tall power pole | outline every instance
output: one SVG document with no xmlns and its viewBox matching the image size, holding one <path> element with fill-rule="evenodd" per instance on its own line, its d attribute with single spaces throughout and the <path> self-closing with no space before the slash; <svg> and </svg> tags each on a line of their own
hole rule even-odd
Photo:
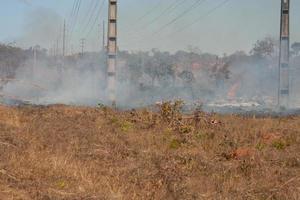
<svg viewBox="0 0 300 200">
<path fill-rule="evenodd" d="M 57 58 L 59 55 L 59 51 L 60 47 L 59 43 L 59 39 L 57 39 L 56 42 L 56 54 Z"/>
<path fill-rule="evenodd" d="M 116 62 L 117 52 L 117 0 L 109 0 L 108 21 L 108 25 L 107 56 L 107 85 L 108 97 L 110 102 L 114 107 L 116 104 L 116 68 L 117 60 Z"/>
<path fill-rule="evenodd" d="M 63 33 L 63 57 L 65 57 L 66 47 L 66 23 L 64 20 Z"/>
<path fill-rule="evenodd" d="M 34 46 L 33 49 L 33 69 L 32 74 L 34 74 L 35 69 L 36 71 L 37 61 L 37 46 Z"/>
<path fill-rule="evenodd" d="M 279 67 L 279 88 L 278 101 L 278 105 L 281 107 L 287 108 L 289 106 L 290 86 L 290 78 L 289 61 L 290 39 L 289 40 L 290 35 L 289 20 L 290 4 L 290 0 L 281 0 L 281 16 L 280 37 L 280 46 Z"/>
<path fill-rule="evenodd" d="M 81 53 L 82 57 L 84 54 L 85 40 L 83 37 L 80 41 Z"/>
<path fill-rule="evenodd" d="M 103 35 L 102 42 L 102 50 L 106 49 L 105 48 L 105 22 L 103 19 L 103 30 L 102 37 Z"/>
</svg>

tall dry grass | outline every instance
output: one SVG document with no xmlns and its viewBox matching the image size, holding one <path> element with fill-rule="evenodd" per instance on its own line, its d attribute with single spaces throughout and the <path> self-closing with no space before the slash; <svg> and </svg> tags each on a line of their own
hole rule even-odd
<svg viewBox="0 0 300 200">
<path fill-rule="evenodd" d="M 136 110 L 124 112 L 112 110 L 105 107 L 96 109 L 90 108 L 60 106 L 40 107 L 22 107 L 18 108 L 0 107 L 0 199 L 39 199 L 43 200 L 110 199 L 251 199 L 279 199 L 300 200 L 300 117 L 273 118 L 269 117 L 261 118 L 227 115 L 207 114 L 199 111 L 189 115 L 183 115 L 180 111 L 181 103 L 176 104 L 164 103 L 156 113 L 146 110 Z"/>
</svg>

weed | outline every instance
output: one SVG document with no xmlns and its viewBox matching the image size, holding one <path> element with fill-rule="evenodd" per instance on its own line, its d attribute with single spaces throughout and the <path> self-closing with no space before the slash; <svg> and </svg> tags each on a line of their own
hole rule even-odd
<svg viewBox="0 0 300 200">
<path fill-rule="evenodd" d="M 126 132 L 133 128 L 133 123 L 126 121 L 122 121 L 124 122 L 120 122 L 120 126 L 122 131 Z"/>
<path fill-rule="evenodd" d="M 98 106 L 96 107 L 102 109 L 107 107 L 102 103 L 99 103 L 96 105 Z"/>
<path fill-rule="evenodd" d="M 254 166 L 249 162 L 251 161 L 243 160 L 241 164 L 240 164 L 238 168 L 242 173 L 243 174 L 246 176 L 249 176 L 251 172 L 251 170 L 252 170 Z"/>
<path fill-rule="evenodd" d="M 262 143 L 258 143 L 255 148 L 260 151 L 263 151 L 261 150 L 265 149 L 266 145 Z"/>
<path fill-rule="evenodd" d="M 284 163 L 284 167 L 290 167 L 294 168 L 298 167 L 296 168 L 300 167 L 300 160 L 298 158 L 294 157 L 290 157 L 289 159 L 288 157 Z"/>
<path fill-rule="evenodd" d="M 182 125 L 178 127 L 178 129 L 179 133 L 183 134 L 187 134 L 192 132 L 193 131 L 193 127 L 188 125 Z"/>
<path fill-rule="evenodd" d="M 110 123 L 114 124 L 118 124 L 119 123 L 119 119 L 116 117 L 114 116 L 110 118 Z"/>
<path fill-rule="evenodd" d="M 203 130 L 203 131 L 200 132 L 199 130 L 195 135 L 198 140 L 209 140 L 214 138 L 215 136 L 215 134 L 213 133 L 207 132 Z"/>
<path fill-rule="evenodd" d="M 180 119 L 181 117 L 181 111 L 184 104 L 184 102 L 179 100 L 172 103 L 171 101 L 165 102 L 164 101 L 160 107 L 160 114 L 163 120 L 170 123 L 171 122 L 175 120 L 175 121 Z"/>
<path fill-rule="evenodd" d="M 281 140 L 276 140 L 278 141 L 274 141 L 272 144 L 272 148 L 273 147 L 278 150 L 284 150 L 286 147 L 287 146 L 285 142 Z"/>
<path fill-rule="evenodd" d="M 66 182 L 62 180 L 61 180 L 57 182 L 57 187 L 61 189 L 64 189 L 66 186 Z"/>
<path fill-rule="evenodd" d="M 180 148 L 181 144 L 181 142 L 179 140 L 175 139 L 173 139 L 170 143 L 169 147 L 172 149 L 176 149 Z"/>
</svg>

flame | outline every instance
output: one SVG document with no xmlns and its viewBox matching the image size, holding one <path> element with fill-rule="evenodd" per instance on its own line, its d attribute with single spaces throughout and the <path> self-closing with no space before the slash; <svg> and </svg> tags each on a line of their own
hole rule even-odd
<svg viewBox="0 0 300 200">
<path fill-rule="evenodd" d="M 235 99 L 236 97 L 236 95 L 240 87 L 240 82 L 236 82 L 230 89 L 227 95 L 228 99 Z"/>
</svg>

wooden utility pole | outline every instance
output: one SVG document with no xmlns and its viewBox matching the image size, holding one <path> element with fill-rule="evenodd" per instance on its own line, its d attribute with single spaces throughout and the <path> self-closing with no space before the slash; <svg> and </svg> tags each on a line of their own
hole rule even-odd
<svg viewBox="0 0 300 200">
<path fill-rule="evenodd" d="M 278 102 L 278 106 L 282 108 L 287 108 L 289 107 L 290 85 L 290 78 L 289 61 L 290 39 L 289 17 L 290 7 L 290 0 L 281 0 L 281 15 L 280 36 L 280 46 L 279 67 L 279 83 Z"/>
<path fill-rule="evenodd" d="M 117 60 L 116 62 L 117 54 L 117 0 L 109 0 L 108 21 L 108 30 L 107 51 L 107 85 L 108 99 L 113 106 L 116 106 L 116 70 Z"/>
</svg>

